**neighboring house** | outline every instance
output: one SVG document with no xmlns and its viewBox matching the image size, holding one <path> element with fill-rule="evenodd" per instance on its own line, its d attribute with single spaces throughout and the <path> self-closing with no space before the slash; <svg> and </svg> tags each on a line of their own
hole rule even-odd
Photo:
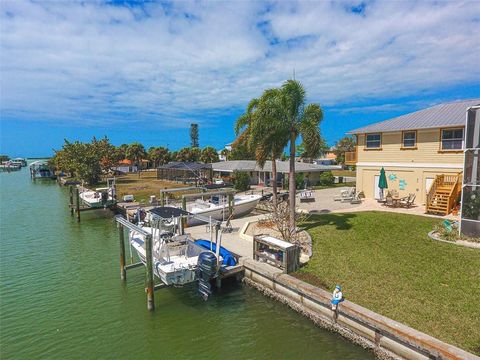
<svg viewBox="0 0 480 360">
<path fill-rule="evenodd" d="M 113 169 L 124 173 L 137 172 L 137 166 L 135 165 L 133 165 L 133 163 L 131 160 L 125 159 L 123 160 L 122 160 L 118 163 L 117 167 L 114 167 Z"/>
<path fill-rule="evenodd" d="M 212 165 L 214 176 L 221 177 L 231 176 L 234 171 L 238 171 L 247 172 L 250 177 L 250 183 L 253 185 L 269 185 L 272 174 L 271 161 L 267 161 L 262 169 L 254 160 L 235 160 L 233 161 L 226 161 L 214 163 Z M 326 171 L 336 170 L 340 168 L 339 166 L 328 166 L 305 163 L 299 162 L 295 162 L 295 169 L 297 174 L 303 174 L 304 178 L 308 178 L 309 185 L 315 185 L 318 183 L 320 174 Z M 289 161 L 276 161 L 279 181 L 288 178 L 289 168 Z"/>
<path fill-rule="evenodd" d="M 466 112 L 469 107 L 480 104 L 480 99 L 465 100 L 442 104 L 347 132 L 356 136 L 357 142 L 356 152 L 345 153 L 346 165 L 356 165 L 357 177 L 357 190 L 363 192 L 367 198 L 379 198 L 378 178 L 380 170 L 383 166 L 387 176 L 388 188 L 396 190 L 402 195 L 416 194 L 416 204 L 426 204 L 428 211 L 441 214 L 450 212 L 458 195 L 457 191 L 461 186 L 461 178 L 457 175 L 462 172 L 463 166 L 464 131 L 465 126 Z"/>
<path fill-rule="evenodd" d="M 232 143 L 229 143 L 225 145 L 224 149 L 218 151 L 218 156 L 220 161 L 225 161 L 227 160 L 226 156 L 222 154 L 223 150 L 226 150 L 230 152 L 232 149 Z"/>
</svg>

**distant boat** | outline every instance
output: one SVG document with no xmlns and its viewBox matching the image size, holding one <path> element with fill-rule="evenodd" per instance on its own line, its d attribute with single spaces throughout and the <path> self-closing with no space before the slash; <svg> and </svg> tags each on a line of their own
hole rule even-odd
<svg viewBox="0 0 480 360">
<path fill-rule="evenodd" d="M 17 171 L 21 169 L 21 165 L 12 161 L 5 161 L 0 164 L 0 171 L 10 172 L 13 171 Z"/>
<path fill-rule="evenodd" d="M 88 206 L 92 208 L 105 208 L 116 203 L 116 195 L 115 178 L 111 178 L 107 180 L 107 187 L 101 187 L 94 190 L 85 189 L 84 191 L 80 192 L 79 196 L 83 203 Z"/>
<path fill-rule="evenodd" d="M 114 189 L 111 187 L 104 187 L 100 188 L 96 188 L 95 190 L 85 190 L 79 194 L 80 199 L 88 206 L 94 208 L 98 208 L 107 207 L 115 203 L 115 198 Z"/>
<path fill-rule="evenodd" d="M 15 164 L 20 165 L 22 167 L 23 167 L 27 166 L 27 162 L 25 158 L 13 158 L 15 159 L 11 159 L 10 161 Z"/>
<path fill-rule="evenodd" d="M 48 163 L 48 161 L 44 160 L 40 160 L 34 162 L 30 164 L 30 171 L 32 179 L 36 180 L 37 179 L 56 179 L 55 170 L 51 169 Z"/>
<path fill-rule="evenodd" d="M 211 217 L 212 219 L 222 221 L 227 220 L 229 216 L 229 210 L 228 197 L 223 195 L 214 195 L 208 200 L 197 199 L 194 203 L 187 205 L 187 211 L 195 215 L 200 215 L 207 218 Z M 232 218 L 236 218 L 250 213 L 254 210 L 261 198 L 261 195 L 255 195 L 235 195 L 233 199 L 233 214 Z M 197 225 L 202 223 L 198 219 L 193 218 L 188 220 L 188 226 Z"/>
</svg>

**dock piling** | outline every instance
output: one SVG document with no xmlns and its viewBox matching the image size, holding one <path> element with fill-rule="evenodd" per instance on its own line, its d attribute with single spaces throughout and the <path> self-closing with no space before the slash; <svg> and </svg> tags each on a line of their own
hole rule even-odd
<svg viewBox="0 0 480 360">
<path fill-rule="evenodd" d="M 80 204 L 79 189 L 77 186 L 75 190 L 76 194 L 76 210 L 77 222 L 80 222 Z"/>
<path fill-rule="evenodd" d="M 70 213 L 73 218 L 74 215 L 74 202 L 73 191 L 73 187 L 71 184 L 69 187 L 69 197 Z"/>
<path fill-rule="evenodd" d="M 152 240 L 152 235 L 150 234 L 145 236 L 146 256 L 146 282 L 147 304 L 147 310 L 153 311 L 155 307 L 154 300 L 154 286 L 153 267 L 153 263 Z"/>
<path fill-rule="evenodd" d="M 120 277 L 122 281 L 126 281 L 126 269 L 125 252 L 124 231 L 124 227 L 120 224 L 118 224 L 119 237 L 120 251 Z"/>
</svg>

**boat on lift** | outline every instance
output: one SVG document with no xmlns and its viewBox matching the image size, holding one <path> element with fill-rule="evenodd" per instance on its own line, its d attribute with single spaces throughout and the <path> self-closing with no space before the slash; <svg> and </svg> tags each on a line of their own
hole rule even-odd
<svg viewBox="0 0 480 360">
<path fill-rule="evenodd" d="M 187 204 L 187 211 L 195 215 L 200 215 L 207 218 L 211 217 L 213 220 L 223 221 L 228 219 L 230 211 L 229 206 L 228 196 L 224 195 L 213 195 L 208 200 L 198 199 L 194 202 L 190 204 Z M 246 195 L 235 195 L 233 198 L 232 207 L 233 213 L 232 218 L 235 218 L 246 215 L 252 212 L 260 201 L 262 195 L 249 194 L 251 195 L 244 194 Z M 194 218 L 188 219 L 188 225 L 198 225 L 202 223 Z"/>
<path fill-rule="evenodd" d="M 112 179 L 107 179 L 107 187 L 101 187 L 94 190 L 84 189 L 84 191 L 81 191 L 79 195 L 80 198 L 84 204 L 91 208 L 105 208 L 109 206 L 114 205 L 116 201 L 116 195 L 115 178 L 110 178 Z"/>
<path fill-rule="evenodd" d="M 49 165 L 47 160 L 40 160 L 34 162 L 30 164 L 30 170 L 31 178 L 35 180 L 38 179 L 56 179 L 55 171 Z"/>
<path fill-rule="evenodd" d="M 193 215 L 179 208 L 167 207 L 158 207 L 148 211 L 145 218 L 145 222 L 141 221 L 137 225 L 145 232 L 152 235 L 153 272 L 166 286 L 181 286 L 198 280 L 201 254 L 207 252 L 211 254 L 206 257 L 212 258 L 212 254 L 216 258 L 214 253 L 197 244 L 189 235 L 183 235 L 182 219 L 187 218 Z M 130 230 L 129 235 L 129 242 L 132 247 L 137 253 L 142 263 L 146 264 L 146 258 L 145 235 L 135 230 Z M 211 270 L 216 274 L 216 269 Z"/>
</svg>

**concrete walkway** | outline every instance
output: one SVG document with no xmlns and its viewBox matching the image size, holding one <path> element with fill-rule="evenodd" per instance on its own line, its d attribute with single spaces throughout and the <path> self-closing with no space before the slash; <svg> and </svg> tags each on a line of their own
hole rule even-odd
<svg viewBox="0 0 480 360">
<path fill-rule="evenodd" d="M 425 213 L 425 206 L 420 204 L 415 204 L 410 208 L 393 208 L 385 206 L 374 199 L 362 199 L 361 204 L 356 204 L 344 203 L 334 200 L 334 196 L 339 196 L 341 190 L 347 189 L 347 187 L 343 187 L 339 188 L 335 188 L 319 190 L 315 190 L 315 202 L 305 203 L 300 203 L 298 195 L 297 198 L 297 203 L 299 208 L 310 212 L 311 213 L 340 213 L 364 211 L 379 211 L 401 213 L 431 217 L 441 219 L 459 220 L 459 216 L 450 215 L 444 216 L 433 215 Z"/>
<path fill-rule="evenodd" d="M 233 229 L 232 233 L 223 233 L 222 238 L 222 246 L 235 253 L 243 257 L 253 258 L 253 241 L 240 238 L 239 233 L 246 222 L 256 221 L 264 217 L 264 215 L 256 215 L 252 216 L 239 218 L 231 221 Z M 210 240 L 210 233 L 207 229 L 207 225 L 198 225 L 200 226 L 189 227 L 185 229 L 186 232 L 191 234 L 194 239 L 201 239 Z"/>
</svg>

